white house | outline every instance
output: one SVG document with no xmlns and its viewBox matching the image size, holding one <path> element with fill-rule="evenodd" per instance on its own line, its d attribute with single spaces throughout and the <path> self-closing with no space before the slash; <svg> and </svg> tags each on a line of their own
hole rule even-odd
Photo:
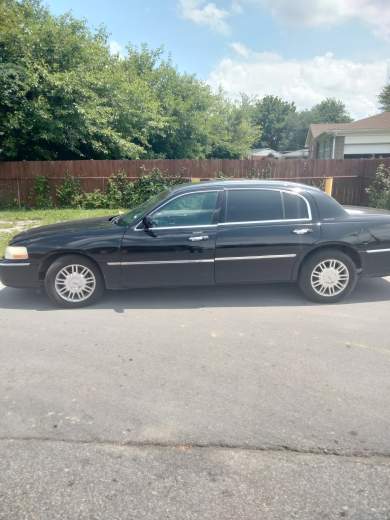
<svg viewBox="0 0 390 520">
<path fill-rule="evenodd" d="M 249 157 L 250 158 L 262 158 L 266 157 L 275 158 L 281 158 L 282 154 L 279 152 L 270 148 L 261 148 L 257 149 L 254 149 L 250 150 Z"/>
<path fill-rule="evenodd" d="M 298 150 L 283 152 L 282 154 L 282 158 L 287 159 L 304 159 L 308 158 L 308 150 L 306 148 Z"/>
<path fill-rule="evenodd" d="M 306 145 L 309 149 L 309 157 L 315 159 L 337 159 L 360 158 L 375 158 L 390 157 L 390 112 L 385 112 L 378 115 L 370 117 L 350 123 L 328 124 L 312 124 L 309 129 L 306 141 Z"/>
<path fill-rule="evenodd" d="M 270 148 L 264 148 L 260 149 L 252 149 L 249 154 L 249 158 L 265 158 L 288 159 L 303 159 L 308 157 L 308 150 L 304 149 L 292 151 L 282 152 L 277 151 Z"/>
</svg>

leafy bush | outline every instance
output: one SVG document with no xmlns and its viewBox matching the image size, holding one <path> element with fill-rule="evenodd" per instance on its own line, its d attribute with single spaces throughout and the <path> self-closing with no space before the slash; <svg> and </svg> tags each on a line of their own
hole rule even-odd
<svg viewBox="0 0 390 520">
<path fill-rule="evenodd" d="M 369 197 L 369 204 L 374 207 L 385 209 L 390 209 L 390 167 L 386 167 L 383 163 L 379 165 L 374 179 L 370 186 L 366 190 Z"/>
<path fill-rule="evenodd" d="M 126 172 L 121 169 L 110 177 L 108 181 L 107 192 L 107 201 L 110 208 L 130 207 L 132 205 L 133 191 L 133 183 L 129 181 Z"/>
<path fill-rule="evenodd" d="M 83 193 L 74 199 L 74 204 L 78 207 L 84 209 L 93 209 L 108 208 L 108 202 L 106 194 L 100 190 L 96 189 L 92 192 L 87 192 Z"/>
<path fill-rule="evenodd" d="M 134 183 L 129 180 L 125 171 L 121 170 L 112 175 L 108 180 L 107 193 L 107 198 L 109 207 L 116 208 L 121 207 L 125 208 L 134 206 L 143 202 L 152 196 L 174 185 L 186 181 L 181 177 L 167 177 L 158 169 L 156 168 L 138 178 Z"/>
<path fill-rule="evenodd" d="M 267 163 L 266 166 L 261 168 L 252 168 L 248 170 L 245 174 L 245 179 L 250 179 L 254 180 L 259 179 L 272 179 L 272 167 Z M 230 180 L 239 180 L 239 177 L 235 176 L 229 176 L 225 175 L 223 171 L 219 171 L 215 173 L 215 179 Z"/>
<path fill-rule="evenodd" d="M 158 169 L 154 169 L 137 179 L 134 183 L 129 180 L 125 171 L 121 170 L 112 175 L 108 180 L 106 192 L 96 189 L 92 192 L 82 192 L 80 180 L 67 173 L 61 185 L 56 188 L 56 199 L 59 207 L 92 209 L 107 208 L 129 208 L 141 203 L 156 194 L 174 185 L 186 182 L 185 177 L 167 177 Z M 32 205 L 41 209 L 53 207 L 48 178 L 41 176 L 35 178 L 32 196 Z M 4 201 L 0 200 L 0 205 L 6 205 Z M 7 202 L 7 206 L 11 205 Z"/>
<path fill-rule="evenodd" d="M 131 201 L 132 205 L 136 205 L 142 203 L 152 196 L 174 185 L 186 182 L 185 178 L 179 177 L 166 177 L 159 169 L 155 168 L 149 173 L 140 177 L 134 182 L 133 187 L 132 199 Z"/>
<path fill-rule="evenodd" d="M 134 183 L 133 200 L 134 205 L 139 204 L 145 201 L 152 196 L 162 191 L 167 188 L 168 184 L 167 179 L 163 177 L 162 173 L 158 170 L 153 170 L 150 174 L 139 177 Z"/>
<path fill-rule="evenodd" d="M 61 185 L 56 189 L 56 193 L 57 201 L 60 207 L 66 207 L 71 208 L 78 204 L 76 202 L 82 193 L 81 188 L 80 180 L 72 176 L 68 172 L 65 174 L 65 178 Z"/>
<path fill-rule="evenodd" d="M 40 209 L 49 208 L 53 206 L 52 200 L 50 186 L 48 179 L 44 176 L 37 176 L 34 180 L 33 196 L 34 200 L 34 204 L 36 208 Z"/>
<path fill-rule="evenodd" d="M 12 209 L 21 208 L 21 206 L 17 198 L 14 198 L 10 195 L 2 193 L 0 193 L 0 210 L 5 210 Z"/>
</svg>

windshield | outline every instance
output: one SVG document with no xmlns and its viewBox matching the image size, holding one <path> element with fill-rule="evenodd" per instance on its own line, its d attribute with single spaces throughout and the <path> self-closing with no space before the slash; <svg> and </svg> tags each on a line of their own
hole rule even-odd
<svg viewBox="0 0 390 520">
<path fill-rule="evenodd" d="M 127 213 L 121 217 L 120 222 L 125 224 L 130 225 L 136 222 L 141 217 L 146 214 L 151 210 L 152 210 L 157 203 L 165 198 L 171 191 L 168 189 L 155 195 L 151 197 L 146 201 L 133 208 Z"/>
</svg>

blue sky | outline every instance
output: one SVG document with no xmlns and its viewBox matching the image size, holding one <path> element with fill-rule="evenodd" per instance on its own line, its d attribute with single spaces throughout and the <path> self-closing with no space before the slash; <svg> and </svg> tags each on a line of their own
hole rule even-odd
<svg viewBox="0 0 390 520">
<path fill-rule="evenodd" d="M 126 44 L 148 43 L 152 47 L 164 46 L 180 70 L 195 74 L 215 88 L 222 85 L 228 96 L 234 97 L 244 91 L 252 95 L 276 94 L 296 102 L 298 108 L 307 108 L 327 96 L 334 96 L 342 99 L 355 117 L 362 117 L 378 112 L 377 95 L 386 80 L 390 61 L 390 0 L 240 0 L 126 0 L 45 0 L 53 13 L 58 14 L 71 10 L 75 16 L 85 18 L 93 29 L 103 23 L 111 34 L 112 47 L 123 52 Z"/>
</svg>

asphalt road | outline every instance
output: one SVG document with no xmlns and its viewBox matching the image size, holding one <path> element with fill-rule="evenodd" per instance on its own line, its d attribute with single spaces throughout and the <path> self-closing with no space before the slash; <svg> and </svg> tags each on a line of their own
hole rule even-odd
<svg viewBox="0 0 390 520">
<path fill-rule="evenodd" d="M 0 288 L 0 520 L 199 519 L 327 519 L 390 520 L 390 279 L 362 280 L 354 294 L 343 304 L 324 306 L 307 303 L 293 286 L 279 286 L 149 290 L 108 294 L 98 306 L 75 311 L 53 309 L 41 293 Z"/>
</svg>

